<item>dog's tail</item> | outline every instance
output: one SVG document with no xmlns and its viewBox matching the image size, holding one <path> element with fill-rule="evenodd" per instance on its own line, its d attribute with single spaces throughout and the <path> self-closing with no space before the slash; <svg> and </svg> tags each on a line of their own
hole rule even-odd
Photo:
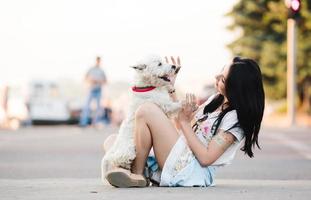
<svg viewBox="0 0 311 200">
<path fill-rule="evenodd" d="M 121 167 L 126 169 L 130 169 L 131 167 L 132 162 L 135 158 L 136 156 L 135 151 L 135 147 L 129 146 L 123 146 L 123 148 L 112 148 L 108 150 L 108 151 L 102 159 L 101 164 L 101 174 L 102 182 L 105 183 L 106 183 L 106 176 L 107 172 L 117 166 L 117 167 Z"/>
<path fill-rule="evenodd" d="M 105 154 L 104 159 L 105 160 L 107 160 L 109 166 L 110 165 L 115 166 L 119 166 L 125 168 L 130 169 L 130 166 L 133 160 L 135 159 L 136 155 L 134 143 L 133 139 L 131 139 L 124 143 L 121 141 L 117 140 L 116 142 L 110 150 Z"/>
</svg>

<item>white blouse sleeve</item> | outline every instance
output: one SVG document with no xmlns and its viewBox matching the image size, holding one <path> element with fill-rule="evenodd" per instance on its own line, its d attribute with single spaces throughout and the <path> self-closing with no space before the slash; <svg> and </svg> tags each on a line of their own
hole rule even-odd
<svg viewBox="0 0 311 200">
<path fill-rule="evenodd" d="M 243 131 L 239 126 L 232 128 L 234 126 L 238 123 L 237 113 L 236 110 L 231 110 L 233 111 L 228 112 L 223 118 L 221 123 L 219 127 L 219 129 L 230 132 L 231 134 L 235 136 L 235 137 L 239 142 L 243 139 L 244 135 Z"/>
</svg>

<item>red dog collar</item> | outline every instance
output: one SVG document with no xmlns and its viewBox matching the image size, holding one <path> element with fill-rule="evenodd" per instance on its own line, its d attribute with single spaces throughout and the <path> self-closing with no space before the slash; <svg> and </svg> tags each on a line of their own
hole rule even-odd
<svg viewBox="0 0 311 200">
<path fill-rule="evenodd" d="M 137 92 L 147 92 L 152 90 L 156 88 L 157 87 L 152 86 L 144 87 L 138 87 L 134 86 L 133 88 L 132 86 L 132 91 Z"/>
</svg>

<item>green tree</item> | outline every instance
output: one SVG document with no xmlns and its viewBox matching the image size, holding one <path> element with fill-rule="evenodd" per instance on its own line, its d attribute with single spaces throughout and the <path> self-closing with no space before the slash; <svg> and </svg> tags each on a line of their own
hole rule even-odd
<svg viewBox="0 0 311 200">
<path fill-rule="evenodd" d="M 241 32 L 240 36 L 228 46 L 234 55 L 250 57 L 258 61 L 262 71 L 266 94 L 268 98 L 275 99 L 281 99 L 286 97 L 286 64 L 287 40 L 286 36 L 287 32 L 287 8 L 283 0 L 240 0 L 227 15 L 232 18 L 232 22 L 228 27 L 229 30 Z M 302 6 L 300 12 L 300 19 L 298 20 L 297 31 L 297 84 L 300 102 L 304 102 L 310 112 L 311 94 L 311 19 L 311 0 L 302 0 Z"/>
</svg>

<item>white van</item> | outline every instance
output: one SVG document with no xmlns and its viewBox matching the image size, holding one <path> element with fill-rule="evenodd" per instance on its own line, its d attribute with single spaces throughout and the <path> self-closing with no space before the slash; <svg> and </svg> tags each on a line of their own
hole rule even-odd
<svg viewBox="0 0 311 200">
<path fill-rule="evenodd" d="M 29 111 L 29 117 L 33 123 L 40 122 L 68 122 L 71 118 L 70 114 L 70 110 L 68 106 L 68 102 L 64 96 L 63 96 L 59 87 L 55 82 L 49 81 L 34 81 L 30 83 L 29 90 L 29 97 L 28 101 Z"/>
</svg>

